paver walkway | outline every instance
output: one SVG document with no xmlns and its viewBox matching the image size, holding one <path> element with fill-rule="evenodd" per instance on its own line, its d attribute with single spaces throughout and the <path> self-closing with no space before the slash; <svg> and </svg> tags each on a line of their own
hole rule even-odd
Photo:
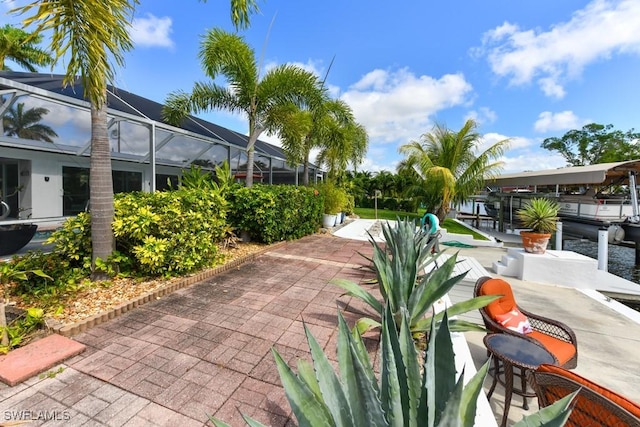
<svg viewBox="0 0 640 427">
<path fill-rule="evenodd" d="M 140 307 L 120 317 L 78 335 L 74 338 L 87 346 L 86 352 L 65 362 L 63 372 L 44 378 L 34 378 L 16 387 L 0 386 L 0 424 L 31 419 L 34 425 L 201 426 L 207 422 L 207 414 L 211 414 L 233 425 L 243 425 L 238 409 L 268 425 L 281 426 L 292 425 L 291 415 L 270 350 L 273 345 L 293 367 L 299 357 L 309 357 L 302 322 L 305 321 L 330 358 L 335 359 L 337 304 L 346 311 L 347 320 L 353 322 L 365 308 L 359 301 L 341 295 L 341 290 L 328 282 L 334 278 L 345 278 L 358 282 L 374 276 L 365 266 L 369 262 L 357 252 L 372 256 L 371 244 L 367 242 L 315 235 L 282 245 L 239 267 Z M 374 356 L 377 343 L 369 341 L 368 346 Z"/>
</svg>

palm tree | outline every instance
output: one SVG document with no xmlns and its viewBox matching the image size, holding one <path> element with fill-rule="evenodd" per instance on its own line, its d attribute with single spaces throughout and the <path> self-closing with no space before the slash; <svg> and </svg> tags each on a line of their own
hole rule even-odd
<svg viewBox="0 0 640 427">
<path fill-rule="evenodd" d="M 40 123 L 43 116 L 49 113 L 48 109 L 41 107 L 35 107 L 24 111 L 24 103 L 18 103 L 15 108 L 11 108 L 4 114 L 3 121 L 4 131 L 7 136 L 16 136 L 23 139 L 40 140 L 48 142 L 53 142 L 52 138 L 57 137 L 57 133 L 50 127 Z"/>
<path fill-rule="evenodd" d="M 5 61 L 10 60 L 16 63 L 23 68 L 31 72 L 37 72 L 36 66 L 45 66 L 53 63 L 53 59 L 49 53 L 37 46 L 42 40 L 42 36 L 32 34 L 8 24 L 0 28 L 0 70 L 10 70 Z"/>
<path fill-rule="evenodd" d="M 330 109 L 325 117 L 324 130 L 321 136 L 320 151 L 317 158 L 318 163 L 323 164 L 327 167 L 329 179 L 336 181 L 344 174 L 350 163 L 355 169 L 363 162 L 368 146 L 368 136 L 365 128 L 355 121 L 350 107 L 342 101 L 337 100 L 335 109 Z"/>
<path fill-rule="evenodd" d="M 165 120 L 169 123 L 177 125 L 189 114 L 219 109 L 224 109 L 245 115 L 249 123 L 249 137 L 247 147 L 247 167 L 246 186 L 251 187 L 253 183 L 254 151 L 256 141 L 263 132 L 276 133 L 283 131 L 283 127 L 290 117 L 317 95 L 318 87 L 317 78 L 309 72 L 293 65 L 281 65 L 269 70 L 260 78 L 260 70 L 254 51 L 241 36 L 218 29 L 212 29 L 206 35 L 201 46 L 199 55 L 206 73 L 212 82 L 196 82 L 191 93 L 177 91 L 169 94 L 163 112 Z M 212 81 L 221 75 L 227 80 L 228 86 L 222 86 Z"/>
<path fill-rule="evenodd" d="M 68 62 L 64 84 L 74 84 L 79 73 L 85 96 L 91 103 L 91 140 L 90 183 L 92 254 L 93 266 L 98 258 L 105 260 L 112 254 L 115 244 L 112 226 L 114 211 L 110 149 L 107 131 L 107 84 L 114 79 L 115 65 L 122 66 L 124 62 L 123 53 L 133 48 L 128 30 L 137 0 L 36 0 L 11 12 L 22 14 L 33 13 L 22 21 L 25 26 L 36 25 L 35 35 L 51 30 L 52 34 L 50 48 L 54 54 L 54 60 L 58 60 L 69 51 Z M 232 20 L 236 26 L 248 25 L 248 15 L 256 10 L 255 2 L 251 0 L 231 0 Z M 106 278 L 104 272 L 94 271 L 93 279 Z"/>
<path fill-rule="evenodd" d="M 452 131 L 441 125 L 434 126 L 433 131 L 422 135 L 421 142 L 413 141 L 400 147 L 400 152 L 405 155 L 405 162 L 402 167 L 412 167 L 417 173 L 422 181 L 422 185 L 429 190 L 432 196 L 436 194 L 440 202 L 436 212 L 440 220 L 444 220 L 452 203 L 461 203 L 465 201 L 483 186 L 485 179 L 494 176 L 501 168 L 502 162 L 496 160 L 501 156 L 508 147 L 509 139 L 499 141 L 481 153 L 475 154 L 482 136 L 476 131 L 477 123 L 471 119 L 466 121 L 462 128 L 457 132 Z"/>
<path fill-rule="evenodd" d="M 66 0 L 48 1 L 38 0 L 16 10 L 20 13 L 28 13 L 33 9 L 33 15 L 24 19 L 24 26 L 36 25 L 36 35 L 46 31 L 52 31 L 51 48 L 58 60 L 68 52 L 68 63 L 64 84 L 76 84 L 78 74 L 84 91 L 84 95 L 91 103 L 91 138 L 90 181 L 92 256 L 94 265 L 97 258 L 106 260 L 114 250 L 115 241 L 111 225 L 114 213 L 112 176 L 109 139 L 107 132 L 107 83 L 114 80 L 115 67 L 111 60 L 118 66 L 124 65 L 123 52 L 132 49 L 132 43 L 128 32 L 136 1 L 120 0 L 90 1 Z M 94 271 L 94 279 L 106 278 L 103 272 Z"/>
<path fill-rule="evenodd" d="M 301 110 L 290 117 L 290 123 L 287 123 L 282 134 L 282 147 L 285 152 L 290 163 L 295 164 L 303 163 L 304 167 L 303 185 L 309 185 L 309 159 L 311 150 L 315 148 L 330 150 L 333 145 L 339 148 L 345 148 L 344 139 L 349 128 L 355 124 L 351 109 L 344 101 L 333 99 L 328 99 L 324 91 L 321 87 L 306 110 Z"/>
</svg>

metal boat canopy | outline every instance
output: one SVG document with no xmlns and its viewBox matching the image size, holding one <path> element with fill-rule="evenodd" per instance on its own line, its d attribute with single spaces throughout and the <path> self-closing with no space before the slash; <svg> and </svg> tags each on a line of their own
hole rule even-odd
<svg viewBox="0 0 640 427">
<path fill-rule="evenodd" d="M 519 173 L 504 174 L 486 181 L 486 185 L 504 187 L 558 185 L 568 185 L 591 184 L 606 185 L 622 180 L 628 180 L 628 171 L 640 172 L 640 159 L 627 161 L 596 164 L 585 166 L 580 166 L 538 171 L 531 171 Z"/>
</svg>

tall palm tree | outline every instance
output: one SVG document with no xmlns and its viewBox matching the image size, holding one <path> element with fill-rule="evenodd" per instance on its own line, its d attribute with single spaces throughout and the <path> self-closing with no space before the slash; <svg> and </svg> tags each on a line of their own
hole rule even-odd
<svg viewBox="0 0 640 427">
<path fill-rule="evenodd" d="M 314 75 L 296 66 L 288 65 L 281 65 L 269 70 L 261 77 L 260 68 L 253 50 L 241 36 L 218 29 L 213 29 L 206 34 L 200 49 L 199 56 L 210 82 L 196 82 L 191 93 L 180 91 L 170 93 L 166 101 L 163 113 L 165 120 L 169 123 L 177 125 L 189 114 L 221 109 L 244 114 L 249 122 L 249 138 L 247 146 L 247 167 L 246 186 L 251 187 L 253 183 L 254 157 L 255 142 L 263 132 L 278 133 L 283 130 L 283 125 L 288 122 L 287 118 L 294 114 L 302 106 L 310 102 L 311 98 L 317 94 L 318 82 Z M 228 85 L 223 86 L 213 82 L 220 75 L 227 80 Z"/>
<path fill-rule="evenodd" d="M 400 152 L 405 155 L 403 167 L 412 167 L 423 181 L 423 185 L 430 190 L 431 195 L 437 195 L 440 202 L 436 212 L 440 220 L 444 220 L 452 203 L 461 203 L 465 201 L 483 186 L 485 179 L 494 176 L 502 168 L 502 162 L 497 160 L 509 146 L 509 139 L 498 141 L 481 153 L 476 153 L 481 137 L 477 130 L 477 123 L 471 119 L 466 121 L 462 128 L 456 132 L 452 131 L 441 125 L 436 125 L 431 132 L 422 135 L 421 142 L 413 141 L 400 147 Z"/>
<path fill-rule="evenodd" d="M 53 31 L 50 46 L 57 60 L 68 53 L 68 64 L 63 84 L 75 84 L 78 75 L 84 91 L 84 95 L 91 103 L 91 137 L 90 182 L 92 257 L 94 264 L 97 258 L 106 260 L 114 250 L 115 242 L 112 227 L 114 211 L 110 148 L 107 130 L 107 83 L 114 80 L 115 65 L 122 66 L 124 62 L 123 53 L 132 48 L 129 30 L 136 1 L 122 0 L 93 1 L 89 0 L 60 0 L 50 1 L 38 0 L 18 9 L 19 14 L 33 12 L 32 16 L 25 18 L 23 22 L 25 26 L 36 25 L 35 33 L 39 34 L 45 31 Z M 104 272 L 94 271 L 94 279 L 106 278 Z"/>
<path fill-rule="evenodd" d="M 16 136 L 23 139 L 40 140 L 48 142 L 53 142 L 52 138 L 57 137 L 57 133 L 50 127 L 40 123 L 43 116 L 49 113 L 48 109 L 41 107 L 35 107 L 24 111 L 24 103 L 18 103 L 15 108 L 11 108 L 4 114 L 3 121 L 4 131 L 7 136 Z"/>
<path fill-rule="evenodd" d="M 10 70 L 6 63 L 6 60 L 11 60 L 23 68 L 31 72 L 37 72 L 36 66 L 45 66 L 53 63 L 53 59 L 49 53 L 37 46 L 42 40 L 42 36 L 32 34 L 8 24 L 0 28 L 0 70 Z"/>
<path fill-rule="evenodd" d="M 124 65 L 123 53 L 132 48 L 129 30 L 133 13 L 138 0 L 36 0 L 11 12 L 31 15 L 23 19 L 24 26 L 36 25 L 35 34 L 52 31 L 50 47 L 56 61 L 69 52 L 68 63 L 64 84 L 75 84 L 78 73 L 84 90 L 84 95 L 91 103 L 91 145 L 90 180 L 92 256 L 94 266 L 97 258 L 105 260 L 112 254 L 115 244 L 112 226 L 114 211 L 111 163 L 107 125 L 108 120 L 106 103 L 108 82 L 113 82 L 115 67 Z M 256 10 L 254 0 L 231 0 L 231 16 L 236 27 L 248 25 L 248 15 Z M 105 273 L 94 271 L 93 279 L 105 279 Z"/>
</svg>

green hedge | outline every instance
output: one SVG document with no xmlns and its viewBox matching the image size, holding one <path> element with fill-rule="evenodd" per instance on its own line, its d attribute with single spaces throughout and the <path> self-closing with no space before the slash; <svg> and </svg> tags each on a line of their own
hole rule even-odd
<svg viewBox="0 0 640 427">
<path fill-rule="evenodd" d="M 255 185 L 250 188 L 234 186 L 229 192 L 227 196 L 230 205 L 228 215 L 229 224 L 239 233 L 243 231 L 248 232 L 252 240 L 267 243 L 296 239 L 316 232 L 321 225 L 324 201 L 322 194 L 318 190 L 307 187 L 284 185 Z"/>
<path fill-rule="evenodd" d="M 136 264 L 142 274 L 181 274 L 213 265 L 219 257 L 217 243 L 221 241 L 227 228 L 226 218 L 227 202 L 218 192 L 205 189 L 180 189 L 169 192 L 117 194 L 115 200 L 115 217 L 113 225 L 118 251 L 137 260 Z"/>
</svg>

